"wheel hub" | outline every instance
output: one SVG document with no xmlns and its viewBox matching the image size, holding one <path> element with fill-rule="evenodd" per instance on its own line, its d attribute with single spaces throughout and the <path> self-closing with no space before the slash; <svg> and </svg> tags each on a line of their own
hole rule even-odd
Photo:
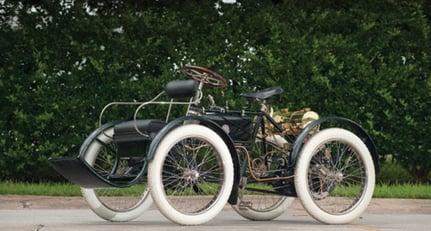
<svg viewBox="0 0 431 231">
<path fill-rule="evenodd" d="M 200 175 L 198 171 L 191 169 L 186 169 L 183 173 L 183 178 L 186 182 L 191 183 L 192 183 L 196 182 Z"/>
</svg>

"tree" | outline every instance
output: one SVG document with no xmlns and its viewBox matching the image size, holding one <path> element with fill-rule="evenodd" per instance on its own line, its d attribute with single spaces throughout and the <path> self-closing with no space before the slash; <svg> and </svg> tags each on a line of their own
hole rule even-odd
<svg viewBox="0 0 431 231">
<path fill-rule="evenodd" d="M 105 104 L 112 101 L 146 101 L 161 91 L 166 82 L 181 77 L 180 68 L 187 63 L 209 67 L 225 76 L 230 82 L 223 95 L 217 90 L 205 88 L 206 93 L 214 94 L 219 104 L 229 103 L 230 107 L 242 107 L 246 102 L 239 97 L 239 93 L 280 85 L 286 90 L 276 108 L 288 107 L 292 110 L 311 107 L 323 116 L 335 114 L 353 119 L 363 125 L 374 138 L 381 156 L 392 155 L 408 169 L 416 181 L 429 182 L 431 143 L 427 134 L 430 123 L 430 14 L 430 5 L 426 0 L 404 1 L 386 0 L 377 2 L 371 1 L 238 1 L 233 4 L 225 4 L 221 1 L 172 0 L 158 1 L 143 0 L 137 1 L 118 0 L 114 1 L 27 1 L 4 1 L 0 7 L 0 116 L 0 174 L 2 179 L 48 179 L 53 173 L 46 160 L 51 156 L 77 155 L 79 147 L 87 135 L 96 128 L 100 111 Z M 105 120 L 117 118 L 130 119 L 130 113 L 121 108 L 112 108 Z M 156 108 L 144 116 L 156 118 L 163 114 L 163 108 Z"/>
</svg>

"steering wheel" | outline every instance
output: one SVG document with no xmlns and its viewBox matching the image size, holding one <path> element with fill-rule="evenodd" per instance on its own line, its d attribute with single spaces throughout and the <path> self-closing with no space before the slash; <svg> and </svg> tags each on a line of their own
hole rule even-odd
<svg viewBox="0 0 431 231">
<path fill-rule="evenodd" d="M 186 65 L 182 68 L 182 72 L 188 77 L 203 83 L 204 84 L 214 87 L 223 87 L 227 85 L 227 83 L 225 79 L 219 74 L 213 71 L 203 67 L 190 65 Z"/>
</svg>

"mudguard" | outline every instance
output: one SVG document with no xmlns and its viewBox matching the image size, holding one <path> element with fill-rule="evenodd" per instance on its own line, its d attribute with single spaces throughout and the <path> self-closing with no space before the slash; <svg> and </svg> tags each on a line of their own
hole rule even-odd
<svg viewBox="0 0 431 231">
<path fill-rule="evenodd" d="M 234 145 L 232 140 L 221 127 L 214 122 L 203 117 L 191 115 L 178 118 L 172 121 L 165 126 L 156 136 L 151 143 L 147 156 L 149 162 L 152 160 L 154 156 L 158 146 L 165 136 L 168 133 L 175 128 L 184 124 L 184 122 L 189 121 L 200 124 L 207 127 L 211 129 L 219 135 L 223 140 L 227 146 L 230 152 L 233 163 L 234 169 L 234 183 L 229 200 L 227 201 L 231 204 L 236 204 L 238 195 L 238 187 L 240 179 L 240 172 L 238 156 Z"/>
<path fill-rule="evenodd" d="M 357 123 L 349 119 L 341 117 L 333 116 L 323 117 L 310 123 L 298 136 L 295 141 L 293 147 L 291 155 L 291 169 L 293 169 L 296 164 L 296 161 L 303 145 L 305 140 L 310 132 L 316 127 L 326 122 L 339 122 L 349 126 L 353 129 L 355 134 L 364 142 L 368 149 L 371 155 L 373 160 L 376 173 L 378 173 L 380 168 L 378 155 L 376 149 L 375 145 L 372 139 L 368 133 Z"/>
<path fill-rule="evenodd" d="M 89 146 L 92 142 L 100 133 L 108 128 L 120 123 L 124 121 L 112 121 L 102 125 L 92 132 L 86 139 L 80 147 L 78 158 L 84 158 L 83 155 L 87 150 Z"/>
<path fill-rule="evenodd" d="M 56 170 L 58 172 L 70 181 L 82 187 L 87 188 L 105 188 L 114 187 L 121 188 L 128 187 L 139 182 L 142 176 L 145 176 L 146 162 L 142 168 L 140 172 L 137 176 L 131 177 L 126 177 L 123 179 L 114 179 L 110 180 L 99 174 L 93 167 L 89 165 L 85 159 L 84 155 L 93 141 L 96 139 L 99 134 L 108 128 L 114 126 L 122 121 L 114 121 L 104 124 L 91 133 L 86 139 L 80 148 L 79 155 L 76 157 L 72 157 L 50 158 L 49 161 Z"/>
</svg>

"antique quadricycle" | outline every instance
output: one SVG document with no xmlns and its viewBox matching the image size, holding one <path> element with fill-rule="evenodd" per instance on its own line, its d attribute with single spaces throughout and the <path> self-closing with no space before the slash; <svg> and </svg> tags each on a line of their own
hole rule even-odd
<svg viewBox="0 0 431 231">
<path fill-rule="evenodd" d="M 281 87 L 268 88 L 258 92 L 240 94 L 259 109 L 253 110 L 244 108 L 236 110 L 217 105 L 210 94 L 204 97 L 210 102 L 208 107 L 200 106 L 204 96 L 203 86 L 226 87 L 226 80 L 220 75 L 204 67 L 185 65 L 182 70 L 189 80 L 175 80 L 166 85 L 164 91 L 151 100 L 144 102 L 113 102 L 105 106 L 100 115 L 99 127 L 82 144 L 78 157 L 53 158 L 49 161 L 64 177 L 80 186 L 84 197 L 93 211 L 102 218 L 112 221 L 128 221 L 141 215 L 154 202 L 165 216 L 173 222 L 184 225 L 193 225 L 205 223 L 217 215 L 228 202 L 242 216 L 251 220 L 271 220 L 282 214 L 297 196 L 309 215 L 324 223 L 333 224 L 347 223 L 358 217 L 367 207 L 372 197 L 375 183 L 375 174 L 379 167 L 376 150 L 372 139 L 360 125 L 346 118 L 332 116 L 320 118 L 318 114 L 307 108 L 291 112 L 285 109 L 274 112 L 271 104 L 277 101 L 283 92 Z M 131 105 L 136 107 L 132 120 L 103 123 L 103 115 L 112 105 Z M 137 114 L 150 109 L 152 105 L 167 105 L 166 119 L 139 119 Z M 173 106 L 184 106 L 186 115 L 170 120 L 170 115 Z"/>
</svg>

